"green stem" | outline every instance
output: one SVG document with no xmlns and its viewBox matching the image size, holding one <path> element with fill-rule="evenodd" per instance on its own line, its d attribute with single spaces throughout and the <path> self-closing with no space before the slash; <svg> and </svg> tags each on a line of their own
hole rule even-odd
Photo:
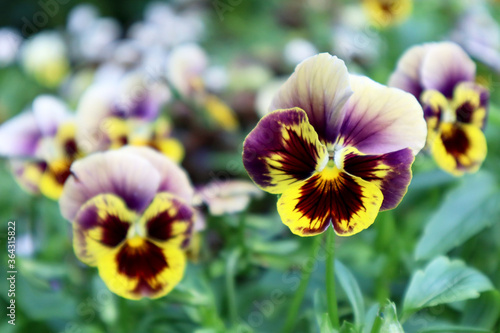
<svg viewBox="0 0 500 333">
<path fill-rule="evenodd" d="M 301 304 L 303 300 L 312 271 L 312 269 L 305 268 L 302 272 L 301 280 L 298 288 L 292 300 L 286 320 L 282 330 L 283 333 L 287 333 L 292 332 L 299 310 Z M 311 249 L 310 256 L 311 259 L 316 260 L 316 256 L 321 243 L 321 237 L 317 236 L 314 239 Z"/>
<path fill-rule="evenodd" d="M 326 250 L 326 282 L 327 304 L 329 317 L 333 328 L 338 330 L 339 326 L 339 320 L 338 316 L 336 295 L 335 284 L 335 270 L 334 266 L 335 254 L 335 233 L 333 228 L 329 228 L 327 231 Z"/>
<path fill-rule="evenodd" d="M 238 260 L 240 256 L 241 250 L 237 247 L 230 255 L 227 262 L 226 271 L 226 281 L 227 303 L 229 315 L 232 325 L 236 325 L 238 322 L 238 316 L 236 296 L 235 285 L 235 278 L 237 267 Z"/>
</svg>

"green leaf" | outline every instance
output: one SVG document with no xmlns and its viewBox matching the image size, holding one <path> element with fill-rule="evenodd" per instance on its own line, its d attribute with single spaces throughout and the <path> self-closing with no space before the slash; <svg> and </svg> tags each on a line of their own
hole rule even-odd
<svg viewBox="0 0 500 333">
<path fill-rule="evenodd" d="M 318 322 L 320 329 L 320 333 L 328 333 L 339 332 L 333 328 L 330 320 L 329 317 L 328 313 L 323 313 L 323 314 L 319 316 L 319 322 Z"/>
<path fill-rule="evenodd" d="M 381 318 L 378 315 L 380 306 L 378 305 L 380 304 L 373 304 L 368 310 L 365 317 L 364 322 L 362 333 L 371 333 L 376 320 Z"/>
<path fill-rule="evenodd" d="M 363 296 L 360 289 L 358 284 L 355 278 L 349 270 L 340 261 L 336 260 L 335 263 L 335 274 L 350 303 L 352 305 L 354 316 L 354 321 L 358 326 L 362 323 L 365 316 L 365 308 Z"/>
<path fill-rule="evenodd" d="M 405 296 L 403 304 L 403 318 L 407 318 L 412 313 L 422 308 L 434 306 L 478 297 L 480 292 L 486 291 L 492 289 L 493 287 L 489 279 L 480 272 L 475 269 L 468 267 L 460 260 L 455 260 L 451 261 L 445 257 L 438 257 L 431 262 L 424 270 L 420 270 L 415 273 L 412 278 Z"/>
<path fill-rule="evenodd" d="M 414 256 L 418 259 L 428 259 L 447 252 L 457 246 L 461 244 L 494 222 L 499 221 L 500 211 L 500 192 L 495 184 L 495 180 L 489 173 L 479 173 L 466 179 L 461 185 L 450 192 L 437 212 L 433 215 L 425 228 L 424 233 L 417 245 Z"/>
<path fill-rule="evenodd" d="M 357 328 L 357 326 L 353 324 L 346 321 L 345 320 L 339 330 L 339 333 L 358 333 L 359 331 Z"/>
<path fill-rule="evenodd" d="M 460 326 L 448 325 L 442 325 L 444 326 L 430 327 L 426 328 L 418 331 L 418 333 L 462 333 L 460 332 L 469 333 L 491 333 L 491 331 L 489 330 L 479 328 L 471 327 Z"/>
<path fill-rule="evenodd" d="M 465 325 L 479 328 L 492 329 L 500 316 L 500 293 L 496 290 L 484 293 L 478 298 L 467 302 L 462 320 L 462 324 Z"/>
<path fill-rule="evenodd" d="M 395 304 L 389 301 L 384 307 L 382 311 L 383 316 L 382 325 L 379 332 L 382 333 L 404 333 L 403 329 L 401 325 L 398 320 L 397 315 Z"/>
<path fill-rule="evenodd" d="M 416 246 L 415 257 L 418 259 L 428 259 L 447 252 L 457 246 L 458 246 L 491 224 L 500 220 L 500 192 L 493 176 L 487 173 L 483 172 L 467 177 L 462 184 L 450 192 L 440 207 L 434 214 L 426 226 L 423 235 Z"/>
</svg>

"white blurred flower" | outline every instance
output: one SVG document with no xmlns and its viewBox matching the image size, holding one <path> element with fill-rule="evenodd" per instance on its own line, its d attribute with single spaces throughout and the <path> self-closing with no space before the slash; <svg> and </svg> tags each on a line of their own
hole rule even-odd
<svg viewBox="0 0 500 333">
<path fill-rule="evenodd" d="M 457 28 L 452 33 L 452 39 L 461 45 L 471 55 L 492 68 L 496 71 L 500 73 L 500 27 L 499 25 L 484 6 L 476 6 L 471 8 L 467 8 L 463 16 L 459 19 Z"/>
<path fill-rule="evenodd" d="M 340 22 L 333 27 L 332 41 L 333 45 L 333 53 L 346 61 L 351 61 L 355 60 L 370 63 L 375 61 L 379 56 L 379 52 L 382 43 L 380 38 L 376 31 L 371 27 L 370 23 L 365 16 L 361 6 L 345 6 L 340 16 Z"/>
<path fill-rule="evenodd" d="M 103 17 L 99 17 L 97 9 L 91 5 L 80 5 L 74 8 L 69 15 L 68 22 L 68 30 L 71 34 L 72 51 L 74 56 L 89 61 L 103 61 L 112 55 L 112 48 L 113 44 L 119 37 L 121 33 L 121 28 L 117 20 L 113 18 Z"/>
<path fill-rule="evenodd" d="M 159 2 L 154 2 L 149 4 L 146 8 L 144 16 L 144 22 L 139 22 L 133 25 L 129 31 L 129 36 L 134 39 L 140 42 L 143 47 L 148 47 L 154 45 L 160 45 L 170 48 L 182 43 L 195 42 L 199 40 L 205 28 L 201 14 L 198 10 L 189 8 L 182 11 L 175 11 L 170 5 Z"/>
<path fill-rule="evenodd" d="M 78 33 L 76 34 L 84 33 L 86 29 L 90 28 L 95 21 L 98 17 L 98 11 L 96 7 L 90 4 L 81 4 L 74 7 L 69 13 L 68 18 L 67 26 L 70 33 Z"/>
<path fill-rule="evenodd" d="M 34 253 L 35 249 L 33 240 L 32 236 L 28 233 L 22 235 L 17 237 L 16 242 L 16 254 L 21 257 L 31 257 Z"/>
<path fill-rule="evenodd" d="M 212 66 L 208 68 L 203 76 L 204 81 L 207 88 L 215 92 L 219 92 L 223 90 L 227 86 L 228 82 L 228 76 L 227 69 L 222 66 Z"/>
<path fill-rule="evenodd" d="M 301 62 L 305 59 L 314 55 L 318 53 L 318 51 L 314 45 L 310 42 L 304 39 L 297 38 L 292 40 L 287 43 L 284 49 L 283 55 L 285 60 L 288 65 L 295 66 Z"/>
<path fill-rule="evenodd" d="M 0 28 L 0 67 L 8 66 L 15 60 L 20 46 L 22 41 L 22 37 L 16 30 L 9 28 Z"/>
<path fill-rule="evenodd" d="M 61 35 L 55 32 L 49 31 L 47 32 L 42 32 L 27 40 L 23 43 L 21 51 L 21 63 L 24 69 L 31 75 L 41 84 L 50 87 L 55 87 L 59 85 L 69 72 L 69 63 L 66 46 Z"/>
<path fill-rule="evenodd" d="M 192 43 L 177 46 L 170 54 L 167 65 L 167 77 L 171 84 L 183 95 L 189 95 L 194 90 L 200 89 L 203 85 L 201 78 L 208 65 L 208 59 L 204 50 L 199 45 Z"/>
<path fill-rule="evenodd" d="M 227 181 L 214 181 L 199 189 L 195 192 L 195 196 L 193 200 L 195 205 L 207 204 L 210 214 L 214 216 L 236 213 L 245 210 L 248 206 L 252 197 L 263 197 L 263 192 L 251 182 L 239 180 L 229 180 Z"/>
</svg>

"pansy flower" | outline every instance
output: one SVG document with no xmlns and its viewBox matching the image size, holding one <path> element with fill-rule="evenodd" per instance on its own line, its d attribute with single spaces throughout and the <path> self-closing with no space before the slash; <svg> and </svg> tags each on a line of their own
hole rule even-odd
<svg viewBox="0 0 500 333">
<path fill-rule="evenodd" d="M 240 180 L 228 180 L 222 181 L 216 180 L 198 188 L 195 192 L 193 203 L 200 206 L 204 203 L 206 204 L 211 215 L 218 216 L 240 212 L 245 210 L 250 203 L 252 197 L 262 197 L 263 193 L 260 189 L 255 186 L 252 182 Z"/>
<path fill-rule="evenodd" d="M 61 214 L 73 224 L 73 246 L 78 259 L 91 266 L 97 267 L 100 275 L 109 289 L 116 294 L 129 299 L 139 299 L 144 297 L 157 298 L 165 295 L 173 289 L 183 277 L 186 261 L 184 250 L 189 244 L 193 225 L 193 211 L 190 205 L 192 198 L 193 190 L 185 172 L 171 160 L 150 148 L 128 146 L 120 149 L 93 154 L 74 163 L 71 169 L 71 175 L 65 185 L 60 201 Z"/>
<path fill-rule="evenodd" d="M 206 85 L 205 75 L 208 73 L 208 58 L 204 50 L 199 45 L 192 43 L 177 46 L 170 54 L 167 65 L 167 78 L 172 88 L 176 90 L 182 97 L 193 102 L 198 107 L 202 109 L 206 112 L 207 119 L 226 131 L 233 131 L 237 129 L 239 125 L 238 121 L 234 112 L 226 103 L 217 96 L 211 93 Z"/>
<path fill-rule="evenodd" d="M 142 74 L 133 72 L 128 74 L 114 82 L 96 82 L 88 88 L 81 98 L 77 110 L 77 118 L 79 125 L 77 135 L 77 139 L 87 153 L 119 148 L 128 144 L 138 146 L 148 146 L 161 152 L 179 163 L 184 155 L 184 149 L 179 141 L 171 137 L 171 128 L 169 122 L 160 115 L 161 108 L 167 100 L 167 88 L 158 84 L 149 85 L 146 79 Z"/>
<path fill-rule="evenodd" d="M 42 94 L 33 101 L 32 110 L 21 113 L 0 126 L 0 155 L 10 159 L 14 176 L 20 185 L 29 192 L 36 194 L 40 193 L 52 199 L 56 199 L 60 196 L 64 183 L 69 175 L 69 169 L 72 162 L 83 155 L 76 142 L 75 135 L 76 130 L 73 116 L 62 101 L 52 96 Z"/>
<path fill-rule="evenodd" d="M 412 10 L 413 4 L 413 0 L 363 0 L 363 6 L 369 18 L 376 27 L 382 28 L 394 25 L 402 22 L 408 17 Z"/>
<path fill-rule="evenodd" d="M 417 100 L 410 94 L 397 89 L 385 87 L 365 77 L 349 75 L 343 61 L 328 54 L 319 54 L 302 62 L 276 95 L 270 107 L 271 112 L 264 116 L 245 140 L 243 150 L 243 160 L 245 168 L 255 183 L 264 190 L 281 196 L 278 201 L 278 211 L 284 224 L 295 234 L 302 236 L 311 236 L 324 232 L 331 224 L 338 235 L 347 236 L 355 234 L 368 227 L 373 223 L 379 211 L 395 208 L 403 198 L 411 179 L 411 167 L 415 156 L 425 144 L 426 128 L 421 108 Z"/>
<path fill-rule="evenodd" d="M 389 85 L 400 88 L 409 92 L 419 99 L 424 109 L 424 114 L 428 127 L 427 147 L 432 154 L 439 167 L 452 174 L 458 176 L 462 175 L 466 172 L 474 172 L 479 169 L 487 154 L 487 145 L 483 130 L 485 126 L 489 99 L 489 93 L 486 88 L 474 82 L 476 73 L 476 65 L 458 45 L 450 42 L 442 42 L 414 46 L 405 53 L 398 62 L 397 69 L 390 78 Z"/>
</svg>

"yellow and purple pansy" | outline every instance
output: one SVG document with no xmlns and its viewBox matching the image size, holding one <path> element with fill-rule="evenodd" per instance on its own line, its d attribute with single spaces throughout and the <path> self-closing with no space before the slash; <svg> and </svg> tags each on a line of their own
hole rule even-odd
<svg viewBox="0 0 500 333">
<path fill-rule="evenodd" d="M 115 80 L 96 82 L 87 89 L 80 100 L 77 110 L 77 118 L 78 124 L 77 139 L 87 153 L 119 148 L 127 144 L 137 146 L 148 146 L 161 152 L 177 162 L 181 161 L 184 156 L 184 149 L 179 141 L 171 137 L 171 126 L 167 119 L 161 116 L 160 110 L 168 99 L 166 88 L 159 85 L 148 83 L 144 75 L 132 72 Z"/>
<path fill-rule="evenodd" d="M 440 168 L 456 176 L 460 176 L 467 172 L 474 172 L 479 169 L 487 154 L 487 146 L 485 137 L 483 132 L 486 122 L 489 99 L 489 90 L 475 82 L 476 70 L 475 64 L 457 44 L 450 42 L 441 42 L 420 45 L 410 48 L 401 58 L 398 63 L 397 68 L 390 78 L 389 85 L 402 89 L 411 93 L 419 99 L 424 109 L 424 114 L 428 127 L 427 147 Z"/>
<path fill-rule="evenodd" d="M 150 148 L 126 146 L 120 149 L 90 155 L 74 163 L 59 202 L 62 215 L 73 224 L 73 246 L 78 259 L 91 266 L 97 267 L 100 275 L 109 289 L 118 295 L 129 299 L 152 298 L 162 297 L 171 291 L 182 279 L 186 264 L 185 248 L 190 244 L 194 214 L 191 204 L 193 189 L 185 172 L 171 160 Z"/>
<path fill-rule="evenodd" d="M 40 193 L 55 200 L 60 196 L 64 183 L 69 175 L 70 164 L 82 155 L 75 138 L 76 128 L 73 117 L 63 102 L 57 98 L 49 95 L 40 95 L 33 101 L 31 110 L 22 113 L 6 122 L 0 126 L 0 155 L 9 158 L 14 176 L 20 185 L 29 192 L 36 194 Z"/>
<path fill-rule="evenodd" d="M 243 150 L 243 163 L 252 180 L 262 189 L 273 194 L 281 194 L 277 206 L 283 222 L 295 235 L 310 236 L 324 232 L 331 224 L 338 235 L 349 236 L 369 227 L 374 221 L 379 211 L 395 208 L 403 198 L 411 179 L 411 167 L 415 156 L 425 145 L 426 127 L 421 106 L 412 95 L 401 90 L 384 86 L 364 77 L 349 75 L 343 61 L 328 54 L 319 54 L 302 62 L 276 95 L 270 107 L 271 112 L 264 116 L 245 140 Z"/>
</svg>

